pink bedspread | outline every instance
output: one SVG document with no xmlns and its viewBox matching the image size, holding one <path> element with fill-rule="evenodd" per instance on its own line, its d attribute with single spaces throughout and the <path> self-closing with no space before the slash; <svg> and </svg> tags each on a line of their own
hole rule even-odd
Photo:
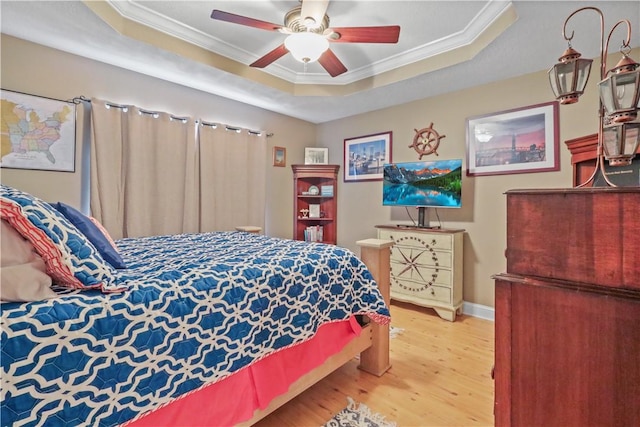
<svg viewBox="0 0 640 427">
<path fill-rule="evenodd" d="M 362 329 L 353 316 L 350 320 L 330 323 L 321 326 L 314 337 L 302 343 L 281 350 L 258 361 L 227 378 L 186 395 L 126 425 L 130 427 L 189 426 L 232 426 L 251 418 L 256 409 L 264 409 L 272 399 L 286 392 L 291 384 L 303 375 L 325 362 L 327 358 L 339 352 L 343 347 L 360 334 Z"/>
</svg>

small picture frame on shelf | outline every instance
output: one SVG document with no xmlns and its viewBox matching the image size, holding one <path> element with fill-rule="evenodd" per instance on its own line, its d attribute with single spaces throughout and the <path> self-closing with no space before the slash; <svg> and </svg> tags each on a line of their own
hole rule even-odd
<svg viewBox="0 0 640 427">
<path fill-rule="evenodd" d="M 323 148 L 305 147 L 305 165 L 316 164 L 328 164 L 328 148 Z"/>
<path fill-rule="evenodd" d="M 320 192 L 321 196 L 328 197 L 333 197 L 334 195 L 334 189 L 333 185 L 321 185 L 320 190 Z"/>
<path fill-rule="evenodd" d="M 320 205 L 318 204 L 310 204 L 309 207 L 309 218 L 320 218 Z"/>
</svg>

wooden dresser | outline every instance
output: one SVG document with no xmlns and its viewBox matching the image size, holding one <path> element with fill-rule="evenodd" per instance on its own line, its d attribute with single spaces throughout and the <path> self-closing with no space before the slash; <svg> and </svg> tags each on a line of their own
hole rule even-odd
<svg viewBox="0 0 640 427">
<path fill-rule="evenodd" d="M 495 426 L 563 426 L 640 426 L 640 187 L 536 190 L 515 190 L 507 192 L 507 272 L 496 275 L 495 364 Z"/>
</svg>

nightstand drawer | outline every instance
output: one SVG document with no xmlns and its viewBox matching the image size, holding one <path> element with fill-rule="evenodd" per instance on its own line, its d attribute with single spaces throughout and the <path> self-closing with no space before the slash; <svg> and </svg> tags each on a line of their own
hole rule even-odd
<svg viewBox="0 0 640 427">
<path fill-rule="evenodd" d="M 391 280 L 408 280 L 420 282 L 428 285 L 435 284 L 452 287 L 452 273 L 450 269 L 440 268 L 433 268 L 422 266 L 415 268 L 408 268 L 406 265 L 397 263 L 392 261 L 390 264 L 390 270 Z"/>
<path fill-rule="evenodd" d="M 451 289 L 447 287 L 437 286 L 427 286 L 423 283 L 406 280 L 401 280 L 397 281 L 391 280 L 391 298 L 395 296 L 402 301 L 402 295 L 403 296 L 425 300 L 434 301 L 447 304 L 451 304 L 452 300 L 451 295 Z"/>
<path fill-rule="evenodd" d="M 451 234 L 431 233 L 411 233 L 403 232 L 401 228 L 399 231 L 387 230 L 379 230 L 379 238 L 382 239 L 394 241 L 395 246 L 417 246 L 441 250 L 452 250 L 453 246 L 453 240 Z"/>
<path fill-rule="evenodd" d="M 420 268 L 424 267 L 439 268 L 452 268 L 452 253 L 433 250 L 428 250 L 421 247 L 409 247 L 395 246 L 391 248 L 391 263 L 400 265 L 402 269 L 406 267 L 411 268 Z"/>
</svg>

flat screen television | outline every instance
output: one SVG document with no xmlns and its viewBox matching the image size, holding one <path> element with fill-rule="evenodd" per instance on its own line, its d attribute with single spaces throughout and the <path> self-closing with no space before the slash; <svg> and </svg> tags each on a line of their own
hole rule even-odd
<svg viewBox="0 0 640 427">
<path fill-rule="evenodd" d="M 418 227 L 428 228 L 429 226 L 425 218 L 426 209 L 430 207 L 439 208 L 460 208 L 462 197 L 462 159 L 457 159 L 446 160 L 424 161 L 384 164 L 383 169 L 383 206 L 418 207 Z"/>
</svg>

